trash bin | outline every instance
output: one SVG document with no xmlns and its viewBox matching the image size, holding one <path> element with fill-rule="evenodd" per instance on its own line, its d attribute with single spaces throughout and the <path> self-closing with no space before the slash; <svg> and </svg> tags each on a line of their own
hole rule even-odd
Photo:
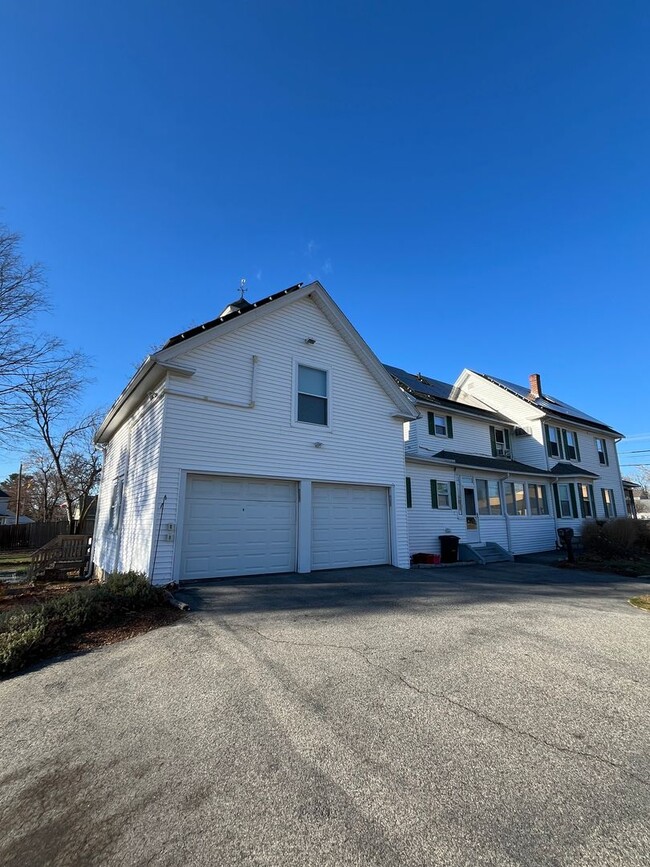
<svg viewBox="0 0 650 867">
<path fill-rule="evenodd" d="M 458 561 L 459 543 L 459 537 L 454 535 L 447 534 L 439 536 L 441 552 L 441 563 L 452 563 Z"/>
</svg>

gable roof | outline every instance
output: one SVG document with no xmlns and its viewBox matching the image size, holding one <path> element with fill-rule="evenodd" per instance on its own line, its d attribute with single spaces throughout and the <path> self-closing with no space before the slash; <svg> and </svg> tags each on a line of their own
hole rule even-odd
<svg viewBox="0 0 650 867">
<path fill-rule="evenodd" d="M 219 337 L 221 333 L 230 333 L 234 330 L 265 315 L 268 310 L 281 308 L 303 298 L 310 297 L 392 401 L 396 408 L 395 416 L 408 420 L 417 418 L 418 414 L 411 401 L 401 390 L 369 347 L 326 291 L 320 282 L 316 281 L 306 285 L 300 283 L 246 306 L 238 306 L 233 311 L 169 338 L 162 349 L 147 357 L 109 410 L 98 430 L 94 440 L 98 443 L 107 443 L 114 432 L 144 400 L 148 392 L 157 386 L 168 373 L 191 377 L 195 371 L 175 362 L 177 357 L 185 353 L 188 348 Z"/>
<path fill-rule="evenodd" d="M 489 407 L 479 399 L 452 384 L 426 377 L 419 373 L 413 374 L 394 366 L 384 365 L 386 369 L 400 386 L 417 400 L 444 408 L 480 416 L 504 424 L 512 425 L 513 422 Z"/>
<path fill-rule="evenodd" d="M 4 491 L 5 490 L 0 489 L 0 497 L 7 498 L 9 498 L 9 494 Z"/>
<path fill-rule="evenodd" d="M 507 391 L 548 414 L 565 418 L 584 424 L 590 427 L 595 427 L 612 433 L 622 438 L 622 434 L 601 421 L 554 397 L 543 395 L 538 398 L 531 397 L 529 388 L 486 374 L 476 371 L 471 372 L 503 388 Z"/>
</svg>

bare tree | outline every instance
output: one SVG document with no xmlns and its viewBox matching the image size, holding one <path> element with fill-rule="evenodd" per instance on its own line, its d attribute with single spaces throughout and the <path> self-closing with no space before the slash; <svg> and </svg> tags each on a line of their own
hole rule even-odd
<svg viewBox="0 0 650 867">
<path fill-rule="evenodd" d="M 33 327 L 35 315 L 48 307 L 44 292 L 43 269 L 38 263 L 29 264 L 23 258 L 20 247 L 21 236 L 0 223 L 0 444 L 7 444 L 24 431 L 25 417 L 21 410 L 21 403 L 17 398 L 19 385 L 25 372 L 38 373 L 61 352 L 61 344 L 57 339 L 33 334 Z"/>
<path fill-rule="evenodd" d="M 100 419 L 98 412 L 80 417 L 77 415 L 82 393 L 89 381 L 87 374 L 88 360 L 82 353 L 72 352 L 44 370 L 24 375 L 18 388 L 23 408 L 29 415 L 34 436 L 38 437 L 51 461 L 61 488 L 61 495 L 66 508 L 71 532 L 75 530 L 75 515 L 87 509 L 87 501 L 98 479 L 100 470 L 100 459 L 92 441 L 92 435 Z"/>
</svg>

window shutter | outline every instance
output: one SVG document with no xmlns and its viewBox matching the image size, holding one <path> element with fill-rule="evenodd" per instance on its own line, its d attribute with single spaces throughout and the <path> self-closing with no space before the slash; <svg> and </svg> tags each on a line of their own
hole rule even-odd
<svg viewBox="0 0 650 867">
<path fill-rule="evenodd" d="M 545 442 L 546 440 L 547 455 L 550 457 L 554 457 L 551 452 L 551 444 L 548 424 L 544 424 Z"/>
<path fill-rule="evenodd" d="M 406 502 L 407 508 L 411 508 L 412 506 L 411 478 L 406 476 Z"/>
<path fill-rule="evenodd" d="M 605 461 L 605 465 L 609 467 L 609 462 L 607 446 L 606 440 L 603 437 L 602 441 L 604 450 Z"/>
<path fill-rule="evenodd" d="M 569 451 L 568 450 L 568 443 L 567 432 L 565 429 L 561 429 L 561 438 L 565 456 L 568 458 Z"/>
<path fill-rule="evenodd" d="M 594 490 L 593 485 L 588 485 L 590 499 L 592 507 L 592 516 L 595 520 L 596 516 L 596 506 L 595 501 Z"/>
<path fill-rule="evenodd" d="M 579 500 L 580 510 L 582 518 L 587 518 L 586 512 L 583 493 L 583 486 L 578 484 Z"/>
<path fill-rule="evenodd" d="M 571 500 L 572 514 L 574 518 L 578 518 L 578 511 L 577 507 L 575 490 L 575 486 L 572 482 L 569 486 L 569 491 Z"/>
<path fill-rule="evenodd" d="M 505 446 L 508 452 L 511 453 L 510 440 L 510 435 L 508 430 L 504 428 L 504 436 Z"/>
<path fill-rule="evenodd" d="M 451 481 L 450 485 L 451 499 L 452 509 L 455 510 L 457 509 L 457 502 L 456 483 Z"/>
<path fill-rule="evenodd" d="M 490 426 L 489 429 L 492 455 L 495 457 L 497 456 L 495 430 L 494 426 Z"/>
<path fill-rule="evenodd" d="M 574 437 L 576 453 L 577 461 L 580 462 L 581 460 L 579 444 L 578 438 L 578 434 L 574 431 Z"/>
<path fill-rule="evenodd" d="M 453 438 L 453 428 L 452 417 L 447 415 L 446 419 L 447 433 L 447 437 L 449 438 Z"/>
<path fill-rule="evenodd" d="M 601 489 L 601 493 L 605 517 L 609 517 L 608 512 L 608 507 L 606 498 L 605 489 Z"/>
<path fill-rule="evenodd" d="M 557 483 L 552 485 L 553 491 L 556 510 L 556 516 L 561 519 L 562 518 L 560 504 L 559 492 Z"/>
<path fill-rule="evenodd" d="M 431 507 L 434 509 L 438 509 L 437 481 L 438 480 L 432 479 L 430 480 L 431 494 Z"/>
<path fill-rule="evenodd" d="M 430 435 L 435 435 L 435 421 L 433 412 L 427 412 L 428 424 L 428 431 Z"/>
</svg>

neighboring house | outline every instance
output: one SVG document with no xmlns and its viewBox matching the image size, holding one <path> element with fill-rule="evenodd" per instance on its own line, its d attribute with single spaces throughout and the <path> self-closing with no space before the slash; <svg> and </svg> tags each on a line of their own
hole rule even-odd
<svg viewBox="0 0 650 867">
<path fill-rule="evenodd" d="M 96 438 L 106 450 L 96 520 L 93 560 L 99 573 L 139 569 L 157 582 L 381 564 L 407 567 L 412 553 L 440 551 L 439 535 L 453 534 L 474 551 L 491 542 L 510 554 L 546 550 L 555 546 L 558 526 L 579 530 L 584 519 L 625 515 L 625 503 L 615 445 L 620 433 L 543 393 L 538 375 L 527 389 L 464 369 L 454 386 L 381 364 L 319 282 L 295 286 L 253 304 L 240 300 L 229 305 L 218 318 L 171 338 L 160 351 L 147 358 L 108 413 Z"/>
<path fill-rule="evenodd" d="M 228 306 L 219 318 L 170 339 L 160 351 L 147 358 L 106 416 L 96 438 L 106 449 L 99 496 L 93 560 L 100 572 L 142 570 L 159 584 L 174 580 L 391 563 L 402 568 L 409 565 L 404 466 L 403 423 L 416 417 L 415 408 L 320 284 L 298 285 L 251 305 L 242 300 Z"/>
<path fill-rule="evenodd" d="M 9 494 L 0 489 L 0 525 L 11 524 L 16 524 L 16 516 L 14 512 L 10 511 L 8 507 L 9 499 Z M 20 515 L 18 519 L 18 524 L 29 524 L 34 523 L 33 519 L 23 515 Z"/>
<path fill-rule="evenodd" d="M 635 498 L 635 494 L 638 494 L 642 486 L 639 484 L 623 478 L 622 482 L 626 503 L 627 517 L 638 518 Z"/>
<path fill-rule="evenodd" d="M 465 369 L 453 385 L 387 366 L 397 383 L 414 399 L 420 418 L 407 424 L 405 436 L 410 551 L 437 551 L 437 535 L 450 533 L 458 536 L 462 543 L 478 547 L 493 542 L 514 555 L 554 548 L 559 527 L 570 527 L 578 535 L 584 519 L 606 519 L 627 514 L 615 443 L 622 436 L 612 428 L 559 400 L 543 394 L 540 375 L 532 374 L 528 388 Z"/>
</svg>

